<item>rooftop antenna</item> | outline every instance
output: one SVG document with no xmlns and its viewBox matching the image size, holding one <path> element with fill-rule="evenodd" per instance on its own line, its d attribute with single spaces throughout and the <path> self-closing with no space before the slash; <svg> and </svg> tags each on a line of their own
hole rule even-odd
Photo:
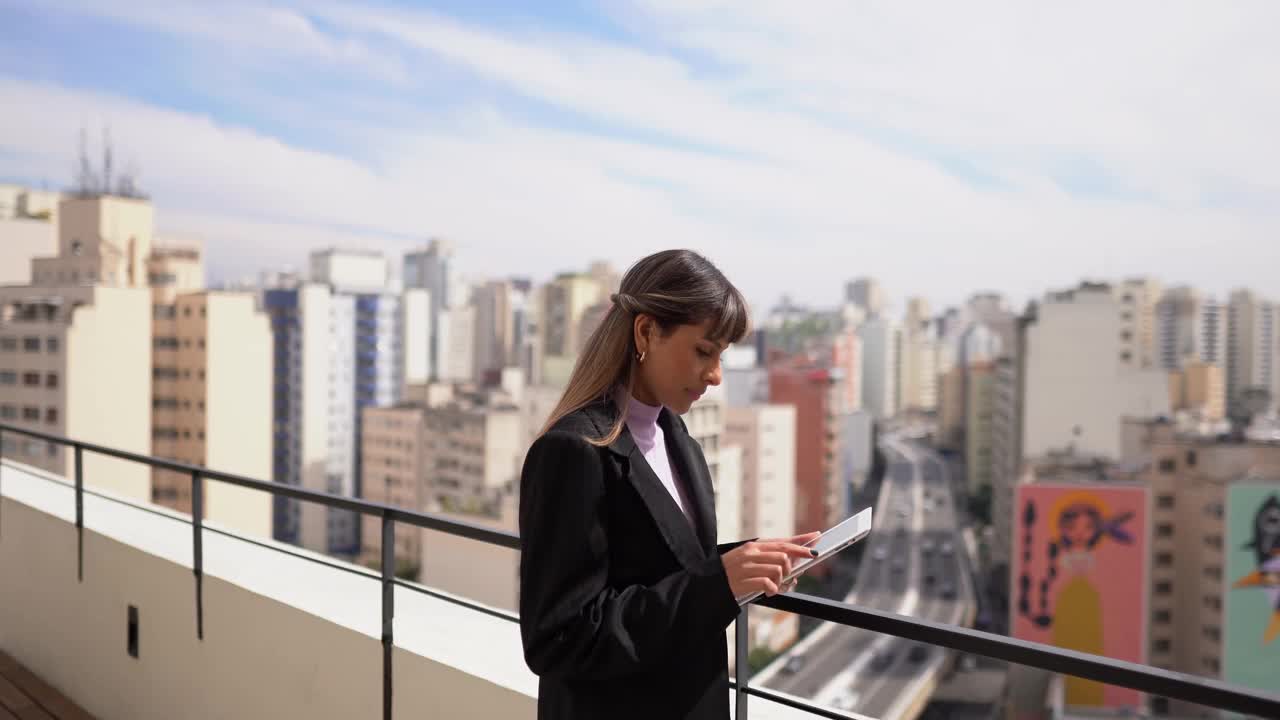
<svg viewBox="0 0 1280 720">
<path fill-rule="evenodd" d="M 112 191 L 112 177 L 113 151 L 109 126 L 104 126 L 103 131 L 103 165 L 102 192 L 109 195 Z"/>
</svg>

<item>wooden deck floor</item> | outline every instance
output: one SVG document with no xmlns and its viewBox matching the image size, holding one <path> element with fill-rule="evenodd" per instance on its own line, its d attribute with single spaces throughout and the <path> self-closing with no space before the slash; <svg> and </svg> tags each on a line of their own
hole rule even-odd
<svg viewBox="0 0 1280 720">
<path fill-rule="evenodd" d="M 63 696 L 8 655 L 0 650 L 0 720 L 95 720 L 89 714 Z"/>
</svg>

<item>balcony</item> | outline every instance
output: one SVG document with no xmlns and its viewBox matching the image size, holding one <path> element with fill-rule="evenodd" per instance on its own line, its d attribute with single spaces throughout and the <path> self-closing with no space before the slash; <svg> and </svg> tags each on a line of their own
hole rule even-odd
<svg viewBox="0 0 1280 720">
<path fill-rule="evenodd" d="M 515 549 L 519 539 L 511 534 L 405 510 L 220 473 L 0 424 L 0 435 L 23 435 L 68 446 L 77 460 L 71 481 L 6 459 L 0 467 L 0 649 L 97 718 L 305 717 L 309 718 L 396 717 L 534 717 L 537 680 L 524 665 L 516 616 L 434 589 L 266 539 L 241 537 L 202 519 L 204 481 L 223 482 L 366 515 L 366 522 L 382 523 L 382 568 L 395 569 L 394 530 L 398 522 Z M 764 599 L 762 605 L 827 621 L 1059 673 L 1067 673 L 1211 707 L 1265 717 L 1280 717 L 1280 697 L 1205 679 L 803 595 Z M 194 517 L 131 502 L 84 486 L 82 455 L 102 454 L 190 475 Z M 746 643 L 739 643 L 736 682 L 729 698 L 738 718 L 860 717 L 748 684 Z M 741 640 L 748 630 L 742 615 L 733 632 Z"/>
</svg>

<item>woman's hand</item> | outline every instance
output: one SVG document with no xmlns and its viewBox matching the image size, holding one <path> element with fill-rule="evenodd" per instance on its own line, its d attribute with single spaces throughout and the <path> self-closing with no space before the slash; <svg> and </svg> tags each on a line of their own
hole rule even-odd
<svg viewBox="0 0 1280 720">
<path fill-rule="evenodd" d="M 782 579 L 791 572 L 793 560 L 810 559 L 817 553 L 804 545 L 818 538 L 820 533 L 813 532 L 784 539 L 760 540 L 744 543 L 721 556 L 733 595 L 737 598 L 760 590 L 770 596 L 793 589 L 795 585 L 794 580 L 783 586 Z"/>
</svg>

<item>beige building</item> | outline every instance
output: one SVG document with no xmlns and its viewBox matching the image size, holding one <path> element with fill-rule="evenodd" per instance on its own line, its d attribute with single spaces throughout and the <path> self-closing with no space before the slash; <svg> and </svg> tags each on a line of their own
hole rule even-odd
<svg viewBox="0 0 1280 720">
<path fill-rule="evenodd" d="M 519 468 L 528 446 L 524 424 L 525 416 L 505 389 L 480 390 L 469 386 L 456 386 L 449 393 L 430 392 L 440 386 L 427 386 L 412 394 L 418 402 L 388 408 L 366 409 L 362 433 L 362 498 L 428 512 L 445 512 L 477 518 L 500 518 L 503 500 L 517 492 Z M 416 530 L 397 531 L 397 557 L 403 557 L 405 566 L 424 568 L 420 538 L 409 538 Z M 381 557 L 381 533 L 378 523 L 363 522 L 362 557 L 368 563 Z M 443 587 L 438 578 L 431 578 L 432 585 Z"/>
<path fill-rule="evenodd" d="M 795 458 L 796 408 L 790 405 L 752 405 L 725 409 L 724 445 L 740 447 L 742 452 L 742 501 L 740 538 L 763 538 L 790 537 L 795 531 Z"/>
<path fill-rule="evenodd" d="M 1159 281 L 1149 278 L 1132 278 L 1123 281 L 1116 289 L 1120 305 L 1120 359 L 1122 367 L 1127 370 L 1141 370 L 1159 367 L 1160 363 L 1157 342 L 1157 307 L 1162 295 L 1162 286 Z"/>
<path fill-rule="evenodd" d="M 1225 375 L 1222 368 L 1218 365 L 1197 361 L 1186 363 L 1182 369 L 1172 371 L 1169 376 L 1171 409 L 1175 411 L 1192 411 L 1207 420 L 1219 420 L 1226 417 L 1226 392 Z"/>
<path fill-rule="evenodd" d="M 64 199 L 59 208 L 59 256 L 32 260 L 35 287 L 11 289 L 16 308 L 31 300 L 19 314 L 47 318 L 70 334 L 61 341 L 52 331 L 44 340 L 44 347 L 59 346 L 65 367 L 50 373 L 44 384 L 51 393 L 43 413 L 47 426 L 64 417 L 62 435 L 260 479 L 271 477 L 270 334 L 265 316 L 255 310 L 252 294 L 204 293 L 200 249 L 195 246 L 153 246 L 151 206 L 146 200 L 108 196 Z M 232 529 L 263 538 L 272 535 L 271 498 L 223 483 L 205 483 L 205 517 Z M 191 477 L 131 464 L 119 477 L 126 494 L 188 512 L 191 508 Z M 146 408 L 143 421 L 130 417 L 138 404 Z M 71 467 L 65 459 L 52 465 L 60 472 Z M 22 413 L 34 417 L 33 405 L 24 405 Z M 136 441 L 139 434 L 149 439 L 139 447 Z"/>
<path fill-rule="evenodd" d="M 1241 481 L 1275 483 L 1280 490 L 1280 443 L 1225 443 L 1212 438 L 1180 434 L 1169 422 L 1126 422 L 1126 456 L 1147 463 L 1143 476 L 1152 489 L 1151 589 L 1150 602 L 1151 614 L 1149 660 L 1153 666 L 1198 675 L 1221 677 L 1223 663 L 1224 551 L 1226 495 L 1230 484 Z M 1178 708 L 1176 702 L 1172 712 L 1197 713 L 1197 707 Z"/>
<path fill-rule="evenodd" d="M 566 273 L 558 276 L 542 289 L 542 305 L 538 316 L 542 355 L 540 380 L 542 384 L 562 387 L 567 384 L 579 351 L 585 339 L 582 318 L 589 308 L 608 299 L 610 292 L 597 277 L 586 273 Z"/>
<path fill-rule="evenodd" d="M 137 198 L 99 195 L 95 196 L 75 196 L 60 202 L 58 216 L 58 253 L 55 257 L 37 258 L 32 261 L 32 279 L 34 284 L 49 287 L 89 284 L 117 287 L 144 288 L 148 286 L 148 265 L 153 241 L 154 211 L 149 201 Z"/>
<path fill-rule="evenodd" d="M 362 498 L 369 501 L 417 511 L 425 506 L 427 489 L 425 480 L 428 476 L 425 435 L 426 427 L 426 406 L 418 404 L 404 404 L 392 407 L 371 407 L 363 409 L 362 434 Z M 422 562 L 422 534 L 417 527 L 397 525 L 395 529 L 397 575 L 417 578 Z M 373 518 L 366 518 L 362 523 L 361 562 L 372 567 L 380 567 L 382 524 Z"/>
<path fill-rule="evenodd" d="M 144 455 L 151 452 L 150 363 L 150 297 L 146 290 L 85 285 L 76 287 L 0 287 L 0 421 Z M 109 490 L 139 503 L 151 501 L 149 468 L 140 464 L 88 453 L 83 455 L 85 485 Z M 75 471 L 72 451 L 7 433 L 4 438 L 4 456 L 72 479 Z"/>
</svg>

